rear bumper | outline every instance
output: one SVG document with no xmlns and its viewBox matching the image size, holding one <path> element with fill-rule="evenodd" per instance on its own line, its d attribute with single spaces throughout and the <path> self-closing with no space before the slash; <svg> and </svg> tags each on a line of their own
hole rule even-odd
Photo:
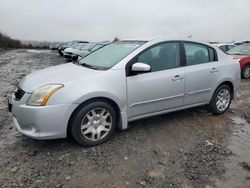
<svg viewBox="0 0 250 188">
<path fill-rule="evenodd" d="M 26 105 L 26 102 L 30 94 L 25 94 L 21 100 L 22 101 L 14 101 L 13 95 L 11 100 L 12 108 L 13 120 L 16 127 L 18 131 L 19 131 L 23 134 L 32 138 L 43 140 L 43 139 L 47 139 L 66 138 L 67 136 L 67 127 L 69 119 L 74 110 L 77 106 L 77 104 L 66 104 L 47 106 L 39 107 Z"/>
</svg>

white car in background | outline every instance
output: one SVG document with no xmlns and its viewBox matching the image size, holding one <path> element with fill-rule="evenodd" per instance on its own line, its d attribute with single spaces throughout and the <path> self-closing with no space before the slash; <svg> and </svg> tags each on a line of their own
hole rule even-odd
<svg viewBox="0 0 250 188">
<path fill-rule="evenodd" d="M 219 43 L 215 44 L 212 44 L 222 50 L 225 54 L 226 53 L 233 48 L 237 46 L 238 45 L 236 45 L 233 43 Z"/>
<path fill-rule="evenodd" d="M 78 42 L 76 43 L 70 47 L 65 49 L 63 52 L 63 56 L 67 59 L 65 60 L 71 61 L 73 52 L 76 50 L 83 48 L 88 45 L 90 44 L 88 43 L 82 42 Z"/>
<path fill-rule="evenodd" d="M 72 54 L 72 61 L 76 61 L 95 51 L 111 43 L 110 41 L 103 41 L 105 42 L 95 43 L 89 43 L 81 48 L 79 49 L 74 49 L 73 53 Z"/>
</svg>

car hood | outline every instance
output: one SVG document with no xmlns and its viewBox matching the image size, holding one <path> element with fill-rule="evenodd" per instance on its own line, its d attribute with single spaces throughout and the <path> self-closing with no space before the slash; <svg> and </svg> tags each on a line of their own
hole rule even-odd
<svg viewBox="0 0 250 188">
<path fill-rule="evenodd" d="M 81 50 L 83 51 L 75 51 L 74 54 L 78 55 L 82 57 L 83 57 L 89 54 L 90 52 L 86 50 Z"/>
<path fill-rule="evenodd" d="M 97 70 L 95 70 L 87 68 L 71 63 L 67 63 L 62 65 L 54 66 L 34 72 L 24 77 L 19 84 L 19 87 L 23 89 L 25 92 L 30 93 L 34 91 L 36 89 L 44 85 L 49 84 L 62 84 L 67 85 L 67 83 L 82 79 L 86 79 L 88 77 L 95 76 L 93 75 L 98 74 L 103 71 Z"/>
<path fill-rule="evenodd" d="M 72 52 L 74 54 L 76 54 L 81 50 L 77 49 L 73 49 Z"/>
<path fill-rule="evenodd" d="M 71 53 L 75 50 L 72 48 L 67 48 L 63 51 L 66 52 Z"/>
</svg>

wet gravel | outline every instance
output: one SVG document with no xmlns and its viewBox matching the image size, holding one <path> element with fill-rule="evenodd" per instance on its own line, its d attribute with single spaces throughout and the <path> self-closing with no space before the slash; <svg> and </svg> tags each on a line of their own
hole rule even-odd
<svg viewBox="0 0 250 188">
<path fill-rule="evenodd" d="M 150 118 L 130 123 L 130 129 L 118 133 L 108 142 L 102 145 L 91 148 L 80 147 L 70 139 L 42 141 L 37 141 L 24 136 L 17 132 L 12 121 L 12 116 L 7 109 L 7 95 L 13 92 L 21 78 L 32 71 L 50 66 L 66 63 L 63 58 L 51 51 L 23 50 L 14 50 L 12 51 L 0 51 L 0 170 L 0 187 L 207 187 L 250 187 L 250 173 L 248 169 L 250 161 L 250 127 L 249 123 L 250 107 L 250 80 L 244 80 L 241 85 L 241 89 L 238 94 L 229 111 L 223 116 L 214 116 L 203 107 L 173 113 Z"/>
</svg>

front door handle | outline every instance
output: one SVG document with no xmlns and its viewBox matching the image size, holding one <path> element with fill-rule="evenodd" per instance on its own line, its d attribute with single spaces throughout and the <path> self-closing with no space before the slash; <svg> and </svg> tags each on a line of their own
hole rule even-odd
<svg viewBox="0 0 250 188">
<path fill-rule="evenodd" d="M 215 68 L 215 67 L 211 69 L 210 72 L 212 73 L 219 72 L 217 68 Z"/>
<path fill-rule="evenodd" d="M 185 77 L 183 77 L 179 75 L 175 75 L 172 79 L 174 81 L 180 80 L 184 78 Z"/>
</svg>

